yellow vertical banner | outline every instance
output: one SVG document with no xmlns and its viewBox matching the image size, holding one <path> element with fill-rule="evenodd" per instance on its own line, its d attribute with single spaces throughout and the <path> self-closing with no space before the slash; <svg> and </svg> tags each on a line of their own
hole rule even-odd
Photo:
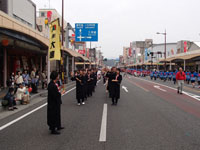
<svg viewBox="0 0 200 150">
<path fill-rule="evenodd" d="M 50 62 L 52 60 L 61 60 L 61 48 L 60 33 L 61 35 L 60 31 L 60 27 L 59 18 L 51 22 L 50 27 L 50 36 L 49 40 L 50 38 L 49 49 L 49 58 Z"/>
</svg>

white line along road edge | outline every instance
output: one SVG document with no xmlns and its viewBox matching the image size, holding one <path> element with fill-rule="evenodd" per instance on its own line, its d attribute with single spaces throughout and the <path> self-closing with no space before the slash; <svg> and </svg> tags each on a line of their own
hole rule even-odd
<svg viewBox="0 0 200 150">
<path fill-rule="evenodd" d="M 107 122 L 107 104 L 104 104 L 103 111 L 102 120 L 101 125 L 101 129 L 100 133 L 99 142 L 106 142 L 106 136 Z"/>
<path fill-rule="evenodd" d="M 48 104 L 46 103 L 44 104 L 29 112 L 25 114 L 20 117 L 19 117 L 16 119 L 0 127 L 0 131 L 6 128 L 15 123 L 28 116 L 33 113 L 46 106 Z M 75 87 L 71 89 L 64 94 L 62 95 L 65 95 L 70 92 L 74 90 L 75 89 L 77 88 Z M 44 99 L 46 99 L 45 97 Z"/>
<path fill-rule="evenodd" d="M 158 89 L 164 92 L 165 92 L 167 91 L 161 88 L 159 87 L 161 86 L 155 85 L 154 84 L 154 88 Z"/>
</svg>

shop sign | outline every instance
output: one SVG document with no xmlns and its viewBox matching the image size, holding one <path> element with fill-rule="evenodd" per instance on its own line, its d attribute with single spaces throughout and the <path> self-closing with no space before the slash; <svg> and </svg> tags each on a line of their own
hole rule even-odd
<svg viewBox="0 0 200 150">
<path fill-rule="evenodd" d="M 49 44 L 50 42 L 49 47 L 49 58 L 50 62 L 52 60 L 61 60 L 61 49 L 60 34 L 60 28 L 59 19 L 57 19 L 53 21 L 50 25 L 50 40 Z"/>
<path fill-rule="evenodd" d="M 85 55 L 85 50 L 78 50 L 78 53 L 83 55 L 84 53 Z"/>
</svg>

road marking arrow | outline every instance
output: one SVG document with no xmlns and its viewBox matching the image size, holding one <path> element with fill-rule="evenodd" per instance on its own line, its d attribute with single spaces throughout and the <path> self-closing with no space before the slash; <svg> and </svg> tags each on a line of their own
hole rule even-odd
<svg viewBox="0 0 200 150">
<path fill-rule="evenodd" d="M 159 87 L 161 86 L 155 85 L 154 84 L 154 88 L 158 89 L 164 92 L 165 92 L 167 91 L 161 88 Z"/>
<path fill-rule="evenodd" d="M 122 85 L 122 89 L 123 89 L 127 92 L 128 92 L 127 87 L 123 86 Z"/>
</svg>

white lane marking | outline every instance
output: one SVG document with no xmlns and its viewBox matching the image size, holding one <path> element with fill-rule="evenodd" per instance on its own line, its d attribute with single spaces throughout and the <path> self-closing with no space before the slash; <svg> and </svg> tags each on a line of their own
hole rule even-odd
<svg viewBox="0 0 200 150">
<path fill-rule="evenodd" d="M 63 96 L 67 94 L 77 88 L 75 87 L 65 92 L 62 96 Z"/>
<path fill-rule="evenodd" d="M 103 111 L 102 120 L 101 124 L 101 128 L 99 140 L 101 142 L 106 142 L 106 136 L 107 122 L 107 104 L 104 104 Z"/>
<path fill-rule="evenodd" d="M 154 88 L 158 89 L 164 92 L 165 92 L 167 91 L 161 88 L 159 87 L 161 86 L 155 85 L 154 84 Z"/>
<path fill-rule="evenodd" d="M 17 122 L 26 117 L 35 112 L 39 110 L 47 105 L 47 103 L 46 103 L 42 105 L 29 112 L 25 114 L 10 122 L 0 127 L 0 131 L 4 129 Z M 77 88 L 75 87 L 71 89 L 64 94 L 62 95 L 65 95 L 70 92 L 74 90 L 75 89 Z M 46 99 L 45 97 L 44 99 Z"/>
<path fill-rule="evenodd" d="M 162 84 L 151 81 L 139 78 L 137 78 L 137 79 L 151 83 L 155 84 L 166 87 L 173 90 L 177 90 L 177 89 L 166 85 L 162 85 Z M 200 101 L 200 97 L 197 95 L 187 92 L 184 92 L 183 90 L 183 94 L 184 94 L 199 101 Z M 198 97 L 199 97 L 199 98 L 198 99 Z"/>
<path fill-rule="evenodd" d="M 123 86 L 122 85 L 122 89 L 123 89 L 127 92 L 128 92 L 127 87 Z"/>
</svg>

